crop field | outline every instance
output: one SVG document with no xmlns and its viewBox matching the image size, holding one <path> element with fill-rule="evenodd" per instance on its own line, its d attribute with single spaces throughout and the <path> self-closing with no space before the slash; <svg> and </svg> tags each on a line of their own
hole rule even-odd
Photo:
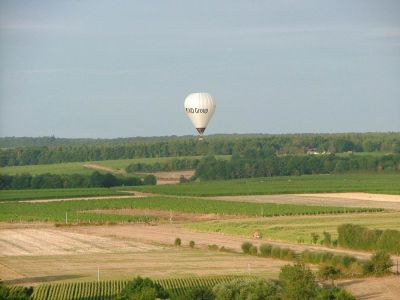
<svg viewBox="0 0 400 300">
<path fill-rule="evenodd" d="M 400 174 L 336 174 L 334 175 L 314 175 L 292 176 L 285 176 L 261 178 L 218 181 L 210 181 L 171 185 L 157 186 L 146 186 L 138 187 L 137 190 L 162 194 L 188 196 L 212 196 L 237 195 L 285 194 L 300 193 L 347 192 L 363 192 L 393 194 L 400 194 Z"/>
<path fill-rule="evenodd" d="M 37 189 L 15 190 L 0 190 L 0 201 L 28 200 L 33 199 L 42 199 L 65 198 L 74 198 L 87 197 L 104 196 L 108 196 L 127 195 L 127 193 L 122 192 L 118 191 L 118 188 L 65 188 L 61 189 Z"/>
<path fill-rule="evenodd" d="M 89 174 L 93 172 L 93 169 L 82 166 L 87 164 L 96 165 L 112 169 L 115 173 L 125 169 L 129 164 L 136 163 L 153 164 L 157 162 L 166 162 L 175 159 L 200 159 L 202 156 L 183 156 L 181 157 L 169 157 L 147 158 L 113 160 L 95 161 L 77 162 L 53 164 L 33 165 L 19 166 L 1 167 L 0 172 L 3 174 L 7 174 L 12 175 L 17 174 L 28 173 L 34 175 L 46 173 L 57 174 Z M 221 159 L 229 159 L 231 155 L 217 155 L 216 158 Z"/>
<path fill-rule="evenodd" d="M 32 298 L 34 300 L 50 300 L 54 299 L 63 300 L 84 300 L 106 300 L 111 299 L 123 289 L 128 282 L 128 280 L 107 280 L 109 281 L 89 282 L 59 283 L 55 284 L 44 284 L 35 288 Z M 179 296 L 185 295 L 191 288 L 202 286 L 213 288 L 216 285 L 229 282 L 235 279 L 247 278 L 243 276 L 225 275 L 227 276 L 190 277 L 186 278 L 181 278 L 159 279 L 154 281 L 158 283 L 168 291 L 170 295 L 170 299 L 174 299 Z"/>
<path fill-rule="evenodd" d="M 317 216 L 299 216 L 294 218 L 287 216 L 249 220 L 223 220 L 202 222 L 190 223 L 182 225 L 184 228 L 207 232 L 214 232 L 237 235 L 250 238 L 256 230 L 260 232 L 263 239 L 285 241 L 296 243 L 300 240 L 307 244 L 311 244 L 311 233 L 317 233 L 322 240 L 324 231 L 329 232 L 335 240 L 337 237 L 337 227 L 342 224 L 349 223 L 361 225 L 373 229 L 391 229 L 400 230 L 400 212 L 383 212 L 385 213 L 361 214 L 331 215 Z"/>
<path fill-rule="evenodd" d="M 90 213 L 90 210 L 102 209 L 100 210 L 129 208 L 152 209 L 181 212 L 214 214 L 244 216 L 268 216 L 291 215 L 305 215 L 339 213 L 364 212 L 371 212 L 382 211 L 382 209 L 376 208 L 348 208 L 329 206 L 313 206 L 286 204 L 239 202 L 233 201 L 222 201 L 193 198 L 151 197 L 145 197 L 143 198 L 107 199 L 49 202 L 43 202 L 17 203 L 9 202 L 1 204 L 0 217 L 0 221 L 14 222 L 17 221 L 41 221 L 64 222 L 68 212 L 68 219 L 71 223 L 110 222 L 134 222 L 151 221 L 153 217 L 146 216 L 124 215 L 107 213 L 103 214 Z"/>
</svg>

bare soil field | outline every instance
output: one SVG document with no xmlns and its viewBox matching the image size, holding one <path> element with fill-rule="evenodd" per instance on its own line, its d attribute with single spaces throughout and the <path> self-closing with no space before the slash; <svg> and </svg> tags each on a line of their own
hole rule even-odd
<svg viewBox="0 0 400 300">
<path fill-rule="evenodd" d="M 393 275 L 389 277 L 371 278 L 360 279 L 346 280 L 340 281 L 338 285 L 343 287 L 347 289 L 356 296 L 356 299 L 361 300 L 373 299 L 376 300 L 396 300 L 400 299 L 400 276 Z"/>
<path fill-rule="evenodd" d="M 57 228 L 46 227 L 44 228 L 16 228 L 2 229 L 0 236 L 0 257 L 15 256 L 40 256 L 63 255 L 67 255 L 83 253 L 103 253 L 126 252 L 134 251 L 135 252 L 140 252 L 159 249 L 159 247 L 135 241 L 124 240 L 116 238 L 104 237 L 92 234 L 86 234 L 61 230 Z"/>
<path fill-rule="evenodd" d="M 332 206 L 353 207 L 362 207 L 381 208 L 400 211 L 400 195 L 371 194 L 369 193 L 328 193 L 324 194 L 297 194 L 275 195 L 252 195 L 208 197 L 206 199 L 212 199 L 232 201 L 244 201 L 260 203 L 277 203 L 300 204 Z"/>
</svg>

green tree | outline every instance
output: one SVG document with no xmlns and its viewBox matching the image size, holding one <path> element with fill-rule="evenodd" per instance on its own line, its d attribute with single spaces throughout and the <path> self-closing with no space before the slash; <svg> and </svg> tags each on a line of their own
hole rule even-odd
<svg viewBox="0 0 400 300">
<path fill-rule="evenodd" d="M 312 243 L 315 244 L 316 244 L 319 238 L 319 235 L 317 233 L 313 232 L 312 234 L 311 232 Z"/>
<path fill-rule="evenodd" d="M 331 265 L 325 265 L 327 266 L 322 266 L 318 272 L 320 277 L 325 280 L 331 280 L 331 285 L 334 286 L 334 281 L 340 274 L 340 270 L 337 268 Z"/>
<path fill-rule="evenodd" d="M 314 275 L 310 269 L 303 264 L 297 263 L 293 265 L 286 265 L 281 268 L 281 272 L 279 275 L 279 279 L 283 287 L 283 300 L 295 300 L 314 299 L 317 293 Z"/>
<path fill-rule="evenodd" d="M 127 284 L 116 298 L 118 300 L 147 300 L 164 299 L 168 299 L 169 295 L 159 283 L 154 283 L 151 279 L 147 278 L 143 278 L 139 276 L 132 281 Z"/>
<path fill-rule="evenodd" d="M 241 246 L 243 253 L 248 254 L 249 254 L 250 250 L 250 248 L 254 245 L 250 242 L 246 241 L 247 242 L 243 242 Z"/>
<path fill-rule="evenodd" d="M 188 294 L 182 296 L 181 299 L 184 300 L 214 300 L 215 298 L 213 291 L 208 287 L 196 287 L 192 289 L 191 289 Z"/>
<path fill-rule="evenodd" d="M 391 272 L 390 271 L 390 270 L 393 265 L 393 263 L 391 259 L 390 254 L 384 251 L 378 251 L 372 255 L 369 261 L 365 262 L 363 269 L 364 273 L 367 274 L 372 273 L 378 275 L 383 275 Z"/>
</svg>

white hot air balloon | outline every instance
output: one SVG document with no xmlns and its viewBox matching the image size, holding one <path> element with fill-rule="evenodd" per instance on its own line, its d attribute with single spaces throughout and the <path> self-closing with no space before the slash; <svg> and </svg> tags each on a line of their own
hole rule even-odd
<svg viewBox="0 0 400 300">
<path fill-rule="evenodd" d="M 196 128 L 200 135 L 201 138 L 207 126 L 215 111 L 216 106 L 215 102 L 213 98 L 210 94 L 206 93 L 193 93 L 188 95 L 185 99 L 184 106 L 186 114 L 192 122 L 194 127 Z"/>
</svg>

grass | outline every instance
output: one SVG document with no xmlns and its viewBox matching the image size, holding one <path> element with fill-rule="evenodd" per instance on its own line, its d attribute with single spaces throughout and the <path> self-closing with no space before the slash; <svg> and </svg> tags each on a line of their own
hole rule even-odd
<svg viewBox="0 0 400 300">
<path fill-rule="evenodd" d="M 400 212 L 383 212 L 385 213 L 362 214 L 329 215 L 319 216 L 306 216 L 290 217 L 288 216 L 250 220 L 211 221 L 186 224 L 183 227 L 196 230 L 210 232 L 216 232 L 228 234 L 238 235 L 246 237 L 252 237 L 253 233 L 258 230 L 264 239 L 287 241 L 297 243 L 301 238 L 306 244 L 311 244 L 311 233 L 316 232 L 322 239 L 324 231 L 331 233 L 333 239 L 337 239 L 337 227 L 342 224 L 347 223 L 358 224 L 369 228 L 386 229 L 395 229 L 400 230 Z"/>
<path fill-rule="evenodd" d="M 152 186 L 146 186 L 138 187 L 137 190 L 161 194 L 191 196 L 211 196 L 234 195 L 284 194 L 297 193 L 347 192 L 364 192 L 394 194 L 400 194 L 400 174 L 378 174 L 351 174 L 317 175 L 287 176 L 260 178 L 232 180 L 196 182 L 183 184 Z"/>
<path fill-rule="evenodd" d="M 75 198 L 84 197 L 105 196 L 126 195 L 128 194 L 118 191 L 121 187 L 117 188 L 74 188 L 52 189 L 38 189 L 16 190 L 0 190 L 0 201 L 12 201 L 21 200 L 40 199 L 63 198 Z"/>
<path fill-rule="evenodd" d="M 0 171 L 3 174 L 16 175 L 14 174 L 29 173 L 33 175 L 46 173 L 59 174 L 90 174 L 95 170 L 83 167 L 84 164 L 95 164 L 110 168 L 117 172 L 126 168 L 129 164 L 136 163 L 153 164 L 157 162 L 165 162 L 169 161 L 173 159 L 192 159 L 201 158 L 201 156 L 184 156 L 182 157 L 170 157 L 148 158 L 127 159 L 113 160 L 95 161 L 77 162 L 53 164 L 34 165 L 2 167 Z M 218 155 L 217 158 L 220 159 L 229 159 L 231 155 Z"/>
<path fill-rule="evenodd" d="M 239 202 L 186 198 L 158 197 L 149 197 L 147 198 L 135 198 L 113 199 L 89 200 L 64 201 L 54 202 L 37 202 L 21 203 L 9 202 L 0 204 L 0 221 L 12 222 L 15 221 L 39 221 L 64 222 L 66 212 L 68 212 L 68 218 L 71 223 L 76 223 L 127 222 L 146 221 L 152 217 L 127 215 L 107 214 L 100 214 L 90 213 L 90 210 L 101 209 L 110 209 L 139 208 L 192 213 L 207 213 L 246 216 L 263 216 L 296 215 L 322 214 L 381 211 L 381 209 L 331 207 L 284 204 Z"/>
</svg>

